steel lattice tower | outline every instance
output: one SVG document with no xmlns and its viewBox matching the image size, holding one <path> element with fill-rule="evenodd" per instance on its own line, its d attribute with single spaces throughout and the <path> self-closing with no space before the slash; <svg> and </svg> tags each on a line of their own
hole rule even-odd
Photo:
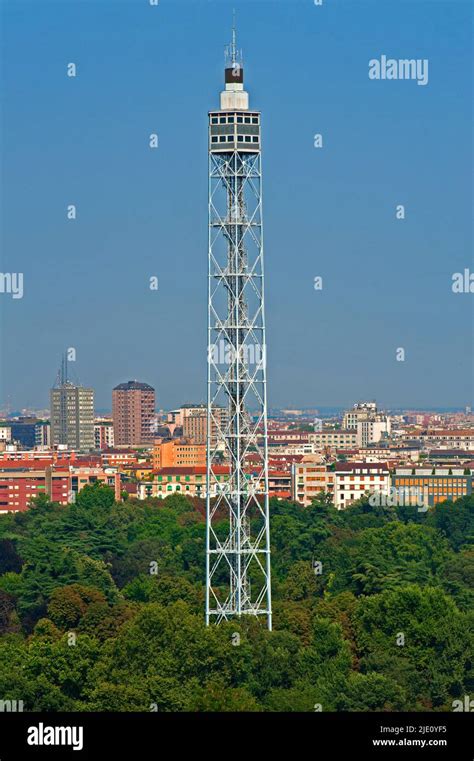
<svg viewBox="0 0 474 761">
<path fill-rule="evenodd" d="M 220 97 L 220 110 L 209 112 L 208 368 L 207 455 L 206 623 L 214 620 L 218 623 L 231 617 L 246 615 L 265 616 L 268 628 L 272 627 L 271 600 L 267 438 L 266 357 L 264 307 L 264 290 L 260 113 L 249 109 L 248 94 L 244 91 L 242 57 L 236 46 L 234 29 L 232 42 L 226 51 L 225 88 Z"/>
</svg>

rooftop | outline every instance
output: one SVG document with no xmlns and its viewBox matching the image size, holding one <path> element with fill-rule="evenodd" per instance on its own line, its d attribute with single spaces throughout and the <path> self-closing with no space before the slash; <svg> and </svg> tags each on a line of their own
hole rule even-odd
<svg viewBox="0 0 474 761">
<path fill-rule="evenodd" d="M 128 391 L 132 390 L 151 391 L 156 391 L 151 385 L 134 380 L 129 381 L 118 385 L 112 390 L 121 390 Z"/>
</svg>

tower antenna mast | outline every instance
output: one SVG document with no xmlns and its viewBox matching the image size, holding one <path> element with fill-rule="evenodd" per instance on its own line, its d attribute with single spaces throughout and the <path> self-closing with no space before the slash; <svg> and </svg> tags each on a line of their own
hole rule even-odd
<svg viewBox="0 0 474 761">
<path fill-rule="evenodd" d="M 232 40 L 232 63 L 235 64 L 236 60 L 236 20 L 235 9 L 233 9 L 233 19 Z"/>
<path fill-rule="evenodd" d="M 237 50 L 234 13 L 232 40 L 226 51 L 225 87 L 220 97 L 220 109 L 209 112 L 208 272 L 208 365 L 206 507 L 206 623 L 217 622 L 247 615 L 265 617 L 268 628 L 272 629 L 268 470 L 266 356 L 264 298 L 262 187 L 260 113 L 249 109 L 249 97 L 245 91 L 241 51 Z M 252 473 L 247 467 L 252 458 Z"/>
</svg>

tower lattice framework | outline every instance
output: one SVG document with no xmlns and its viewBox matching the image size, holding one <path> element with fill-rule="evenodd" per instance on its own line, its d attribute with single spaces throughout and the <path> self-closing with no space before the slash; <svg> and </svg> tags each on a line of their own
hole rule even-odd
<svg viewBox="0 0 474 761">
<path fill-rule="evenodd" d="M 266 357 L 264 299 L 261 143 L 261 114 L 249 109 L 248 94 L 244 91 L 242 56 L 236 48 L 234 31 L 232 43 L 226 51 L 225 89 L 221 94 L 220 110 L 209 112 L 209 184 L 208 207 L 209 234 L 208 249 L 208 363 L 207 462 L 206 621 L 220 621 L 244 615 L 265 616 L 268 628 L 272 627 L 267 439 Z"/>
</svg>

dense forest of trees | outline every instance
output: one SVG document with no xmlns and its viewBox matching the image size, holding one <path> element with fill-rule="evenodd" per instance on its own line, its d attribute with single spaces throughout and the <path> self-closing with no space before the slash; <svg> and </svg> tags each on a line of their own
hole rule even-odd
<svg viewBox="0 0 474 761">
<path fill-rule="evenodd" d="M 305 711 L 452 710 L 452 701 L 474 692 L 470 670 L 473 659 L 474 583 L 474 496 L 442 504 L 424 514 L 413 508 L 373 508 L 363 500 L 340 513 L 322 499 L 306 509 L 289 502 L 271 502 L 274 631 L 268 632 L 259 621 L 244 619 L 206 628 L 203 620 L 205 523 L 201 506 L 178 494 L 161 501 L 116 503 L 107 486 L 86 487 L 67 509 L 40 497 L 28 512 L 0 516 L 0 700 L 24 700 L 25 710 L 70 711 Z"/>
</svg>

